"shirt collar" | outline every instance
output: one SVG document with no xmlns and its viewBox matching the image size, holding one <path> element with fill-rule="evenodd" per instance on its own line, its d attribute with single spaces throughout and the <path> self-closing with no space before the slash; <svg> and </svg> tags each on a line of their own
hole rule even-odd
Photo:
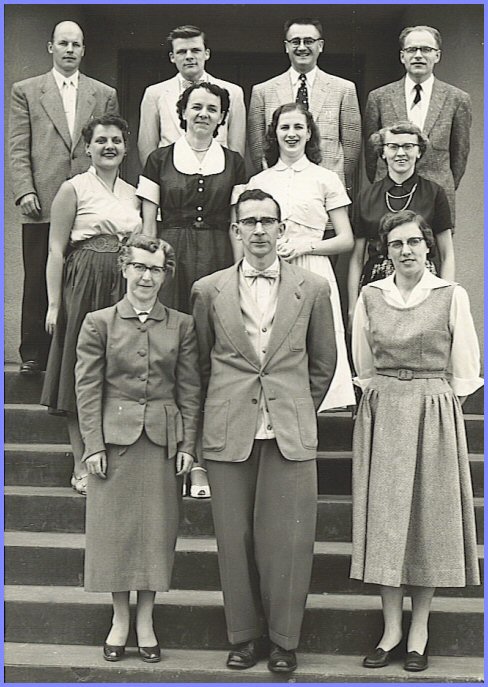
<svg viewBox="0 0 488 687">
<path fill-rule="evenodd" d="M 177 76 L 179 85 L 181 91 L 184 91 L 186 87 L 185 82 L 189 81 L 191 81 L 184 78 L 181 73 L 178 72 Z M 197 81 L 200 82 L 208 82 L 209 80 L 209 75 L 204 71 L 201 76 Z"/>
<path fill-rule="evenodd" d="M 388 174 L 385 178 L 385 187 L 389 190 L 396 187 L 396 188 L 401 187 L 409 192 L 413 186 L 417 183 L 419 179 L 418 175 L 414 170 L 414 174 L 400 184 L 391 179 L 391 178 Z"/>
<path fill-rule="evenodd" d="M 241 273 L 243 269 L 257 269 L 250 264 L 245 257 L 244 257 L 241 262 L 239 266 Z M 279 274 L 280 272 L 280 262 L 278 258 L 279 257 L 276 257 L 274 262 L 265 269 L 270 269 L 277 270 Z"/>
<path fill-rule="evenodd" d="M 115 181 L 113 191 L 98 174 L 94 166 L 92 165 L 88 168 L 87 172 L 95 176 L 98 181 L 113 194 L 116 195 L 119 189 L 120 183 L 120 179 L 118 173 Z"/>
<path fill-rule="evenodd" d="M 70 81 L 74 85 L 76 89 L 78 88 L 79 76 L 79 70 L 72 74 L 71 76 L 67 77 L 62 74 L 53 67 L 52 72 L 54 78 L 59 89 L 61 90 L 65 81 Z"/>
<path fill-rule="evenodd" d="M 217 174 L 223 171 L 225 167 L 225 155 L 222 147 L 214 138 L 203 160 L 199 161 L 187 141 L 183 134 L 174 144 L 174 162 L 177 170 L 183 173 L 190 174 L 200 174 L 204 175 Z"/>
<path fill-rule="evenodd" d="M 308 167 L 312 164 L 310 160 L 304 154 L 299 160 L 295 161 L 292 165 L 288 165 L 280 158 L 273 168 L 277 171 L 285 171 L 291 169 L 298 172 L 302 171 Z"/>
<path fill-rule="evenodd" d="M 427 80 L 421 83 L 423 96 L 430 99 L 434 82 L 434 75 L 432 74 Z M 407 93 L 413 96 L 415 92 L 414 89 L 417 84 L 411 77 L 407 72 L 406 76 L 406 80 L 405 84 Z"/>
<path fill-rule="evenodd" d="M 436 276 L 427 269 L 426 268 L 418 284 L 413 289 L 412 294 L 418 290 L 430 290 L 438 288 L 442 288 L 450 285 L 452 283 Z M 399 294 L 399 292 L 394 280 L 395 273 L 383 279 L 369 283 L 369 286 L 385 291 L 387 291 L 398 294 L 403 303 L 403 299 Z"/>
<path fill-rule="evenodd" d="M 313 69 L 305 74 L 306 79 L 308 87 L 312 88 L 316 77 L 318 67 L 316 65 Z M 292 87 L 295 88 L 298 84 L 301 73 L 296 70 L 290 66 L 289 73 L 291 79 Z"/>
</svg>

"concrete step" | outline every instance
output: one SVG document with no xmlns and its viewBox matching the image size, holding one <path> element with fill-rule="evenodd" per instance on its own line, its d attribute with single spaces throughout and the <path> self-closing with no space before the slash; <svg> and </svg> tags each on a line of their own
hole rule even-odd
<svg viewBox="0 0 488 687">
<path fill-rule="evenodd" d="M 6 486 L 4 490 L 5 498 L 5 530 L 10 531 L 68 532 L 80 533 L 84 531 L 85 498 L 75 493 L 72 489 L 64 487 L 37 487 Z M 351 540 L 351 495 L 319 495 L 316 540 L 321 541 L 347 542 Z M 180 528 L 180 535 L 193 537 L 202 535 L 211 537 L 214 533 L 211 512 L 211 504 L 209 500 L 198 500 L 185 497 L 182 501 L 182 516 Z M 484 540 L 483 499 L 475 497 L 474 501 L 476 518 L 478 543 L 482 544 Z"/>
<path fill-rule="evenodd" d="M 4 588 L 6 641 L 14 642 L 86 644 L 97 645 L 105 636 L 111 621 L 111 597 L 110 593 L 88 594 L 78 587 L 8 585 Z M 302 631 L 300 649 L 306 652 L 349 654 L 362 654 L 371 650 L 380 635 L 383 625 L 380 598 L 376 596 L 329 594 L 309 594 Z M 222 595 L 220 591 L 173 590 L 164 594 L 157 594 L 154 615 L 156 633 L 163 647 L 183 649 L 226 649 L 227 645 Z M 436 597 L 433 601 L 430 619 L 430 651 L 432 655 L 483 656 L 483 599 Z M 131 634 L 128 645 L 134 645 L 136 639 Z M 405 623 L 409 623 L 409 611 L 405 614 Z M 406 600 L 405 609 L 411 608 Z"/>
<path fill-rule="evenodd" d="M 265 659 L 252 668 L 244 671 L 232 671 L 225 668 L 226 650 L 187 650 L 163 648 L 162 661 L 158 664 L 145 664 L 138 657 L 135 649 L 128 649 L 123 660 L 115 664 L 109 664 L 103 660 L 100 646 L 89 646 L 49 644 L 8 643 L 4 646 L 5 682 L 68 683 L 80 682 L 89 683 L 166 683 L 173 682 L 240 683 L 283 682 L 284 678 L 268 672 Z M 395 659 L 387 668 L 374 671 L 362 668 L 360 656 L 328 654 L 298 653 L 298 668 L 288 682 L 311 683 L 410 682 L 409 674 L 402 669 L 402 658 Z M 482 658 L 433 656 L 429 660 L 429 669 L 422 674 L 422 683 L 458 682 L 483 683 L 483 662 Z"/>
<path fill-rule="evenodd" d="M 43 443 L 64 444 L 68 443 L 68 436 L 65 418 L 49 414 L 46 408 L 37 405 L 13 403 L 15 404 L 5 404 L 5 442 L 10 443 L 25 443 L 27 438 L 30 443 Z M 352 437 L 353 425 L 350 413 L 345 411 L 334 413 L 322 413 L 318 416 L 319 442 L 318 447 L 320 451 L 350 451 L 352 444 Z M 472 453 L 483 453 L 483 416 L 466 414 L 465 419 L 468 442 L 468 450 Z"/>
<path fill-rule="evenodd" d="M 4 538 L 5 549 L 4 560 L 5 582 L 11 585 L 38 585 L 83 586 L 83 569 L 85 538 L 83 534 L 24 532 L 6 532 Z M 176 557 L 171 587 L 177 589 L 220 590 L 221 586 L 218 565 L 216 542 L 214 538 L 204 537 L 196 538 L 180 537 L 177 542 Z M 376 585 L 365 585 L 349 578 L 351 544 L 346 542 L 315 542 L 314 561 L 310 591 L 315 593 L 378 594 Z M 437 589 L 438 596 L 483 597 L 483 585 L 463 588 Z M 481 571 L 484 566 L 484 548 L 479 545 L 478 550 Z"/>
</svg>

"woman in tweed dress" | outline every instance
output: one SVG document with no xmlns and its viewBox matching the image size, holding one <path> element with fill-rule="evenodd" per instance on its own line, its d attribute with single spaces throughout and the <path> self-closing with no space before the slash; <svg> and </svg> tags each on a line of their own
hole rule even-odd
<svg viewBox="0 0 488 687">
<path fill-rule="evenodd" d="M 366 667 L 377 668 L 388 665 L 390 653 L 402 640 L 402 609 L 405 584 L 411 587 L 412 613 L 404 670 L 419 671 L 427 668 L 428 617 L 435 587 L 460 587 L 479 583 L 474 512 L 466 439 L 461 406 L 466 396 L 481 386 L 479 350 L 466 292 L 459 285 L 436 277 L 426 269 L 426 259 L 434 244 L 433 234 L 421 216 L 408 210 L 385 215 L 380 222 L 380 239 L 384 253 L 392 260 L 395 270 L 393 275 L 365 286 L 359 298 L 354 317 L 352 337 L 353 356 L 357 372 L 356 382 L 363 390 L 354 432 L 353 449 L 353 546 L 351 577 L 381 585 L 384 621 L 384 632 L 374 652 L 363 660 Z"/>
</svg>

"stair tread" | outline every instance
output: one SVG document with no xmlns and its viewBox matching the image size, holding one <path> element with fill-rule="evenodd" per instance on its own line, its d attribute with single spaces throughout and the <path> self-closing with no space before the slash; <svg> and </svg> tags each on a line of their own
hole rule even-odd
<svg viewBox="0 0 488 687">
<path fill-rule="evenodd" d="M 162 681 L 173 674 L 177 682 L 185 682 L 185 675 L 193 675 L 192 681 L 215 682 L 279 681 L 266 668 L 265 661 L 261 661 L 255 666 L 245 671 L 229 671 L 225 666 L 227 651 L 217 650 L 194 650 L 170 649 L 166 652 L 163 646 L 163 658 L 160 664 L 145 664 L 137 656 L 134 648 L 129 648 L 126 657 L 117 666 L 109 665 L 102 658 L 100 646 L 15 643 L 9 642 L 5 644 L 4 661 L 7 668 L 17 666 L 30 666 L 34 672 L 37 667 L 82 669 L 86 678 L 86 670 L 102 670 L 116 682 L 123 681 L 124 672 L 129 679 L 131 673 L 140 673 L 144 676 L 138 679 L 149 682 Z M 372 677 L 371 670 L 362 667 L 360 657 L 347 655 L 299 653 L 299 668 L 293 675 L 292 682 L 300 682 L 300 678 L 322 682 L 348 678 L 350 683 L 355 677 L 369 681 L 406 681 L 406 675 L 402 668 L 401 661 L 393 662 L 381 671 L 381 677 L 376 673 Z M 483 682 L 483 659 L 478 657 L 460 657 L 434 656 L 429 658 L 429 674 L 422 676 L 422 681 L 456 681 Z M 156 680 L 159 674 L 163 680 Z"/>
</svg>

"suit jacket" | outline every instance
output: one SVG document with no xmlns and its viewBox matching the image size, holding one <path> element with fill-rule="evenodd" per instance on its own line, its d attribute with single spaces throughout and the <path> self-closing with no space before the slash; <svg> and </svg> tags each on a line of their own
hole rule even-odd
<svg viewBox="0 0 488 687">
<path fill-rule="evenodd" d="M 321 277 L 282 261 L 277 307 L 267 351 L 261 364 L 245 329 L 239 298 L 237 265 L 205 277 L 195 283 L 192 290 L 193 309 L 199 346 L 200 368 L 204 390 L 203 457 L 209 460 L 232 462 L 245 461 L 251 453 L 256 431 L 261 389 L 264 394 L 279 448 L 283 456 L 290 460 L 310 460 L 316 458 L 317 442 L 316 411 L 328 389 L 336 366 L 336 351 L 329 283 Z"/>
<path fill-rule="evenodd" d="M 321 165 L 338 174 L 343 182 L 350 188 L 352 176 L 359 158 L 361 139 L 361 120 L 355 84 L 349 81 L 329 74 L 318 68 L 310 97 L 310 111 L 319 129 L 323 159 Z M 250 102 L 248 122 L 248 140 L 251 159 L 257 173 L 263 169 L 263 151 L 266 131 L 275 110 L 281 105 L 295 101 L 288 70 L 283 74 L 253 87 Z"/>
<path fill-rule="evenodd" d="M 150 153 L 157 148 L 172 144 L 184 133 L 181 127 L 176 107 L 177 102 L 180 96 L 180 88 L 178 75 L 170 79 L 150 86 L 146 89 L 141 103 L 138 145 L 140 161 L 143 167 Z M 230 107 L 225 124 L 218 129 L 217 141 L 223 145 L 237 152 L 243 157 L 245 152 L 246 128 L 246 113 L 242 88 L 232 83 L 219 79 L 207 74 L 208 81 L 228 90 L 230 97 Z"/>
<path fill-rule="evenodd" d="M 178 449 L 194 455 L 196 430 L 200 409 L 200 387 L 197 345 L 192 317 L 165 307 L 158 300 L 144 325 L 140 322 L 129 301 L 126 296 L 114 306 L 90 313 L 85 317 L 77 344 L 76 385 L 77 403 L 81 432 L 85 446 L 84 460 L 95 453 L 105 449 L 106 444 L 129 445 L 135 443 L 144 429 L 152 443 L 167 447 L 169 458 L 173 457 Z"/>
<path fill-rule="evenodd" d="M 23 216 L 27 223 L 49 222 L 52 201 L 62 183 L 75 175 L 86 171 L 91 163 L 85 152 L 85 145 L 81 135 L 82 128 L 90 119 L 104 114 L 118 112 L 118 103 L 115 89 L 80 73 L 78 87 L 74 133 L 71 141 L 60 92 L 51 71 L 45 74 L 14 83 L 12 89 L 9 128 L 10 168 L 16 205 L 25 194 L 37 193 L 41 207 L 41 216 L 36 220 Z"/>
<path fill-rule="evenodd" d="M 435 78 L 431 98 L 424 126 L 424 133 L 429 137 L 429 146 L 424 156 L 418 161 L 416 168 L 419 174 L 439 184 L 446 191 L 454 220 L 454 202 L 455 192 L 464 174 L 470 147 L 470 139 L 469 132 L 472 120 L 471 99 L 467 93 Z M 400 80 L 386 85 L 371 92 L 368 97 L 364 118 L 364 132 L 367 142 L 372 133 L 401 120 L 408 120 L 405 98 L 405 77 Z M 383 178 L 386 173 L 386 166 L 383 161 L 378 159 L 371 145 L 366 144 L 366 170 L 370 182 Z"/>
</svg>

